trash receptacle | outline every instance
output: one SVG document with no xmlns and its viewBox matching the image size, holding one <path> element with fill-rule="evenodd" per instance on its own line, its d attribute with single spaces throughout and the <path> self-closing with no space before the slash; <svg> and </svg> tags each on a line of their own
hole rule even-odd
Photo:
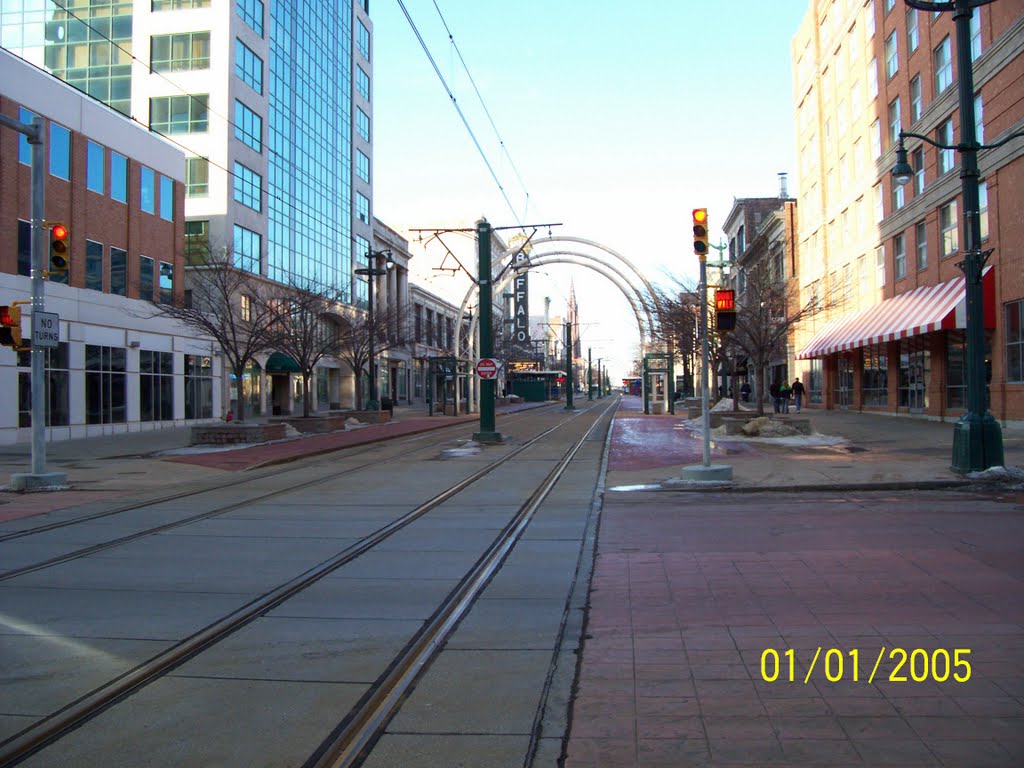
<svg viewBox="0 0 1024 768">
<path fill-rule="evenodd" d="M 382 397 L 380 402 L 381 410 L 388 411 L 393 418 L 393 400 L 389 397 Z"/>
</svg>

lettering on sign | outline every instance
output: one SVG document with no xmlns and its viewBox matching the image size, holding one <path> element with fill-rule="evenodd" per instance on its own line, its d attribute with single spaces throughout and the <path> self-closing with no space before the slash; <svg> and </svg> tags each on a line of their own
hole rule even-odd
<svg viewBox="0 0 1024 768">
<path fill-rule="evenodd" d="M 514 282 L 514 314 L 513 337 L 515 343 L 524 345 L 530 343 L 529 320 L 528 284 L 527 277 L 528 273 L 524 270 L 516 275 Z M 516 266 L 526 266 L 528 262 L 528 255 L 520 250 L 515 257 Z"/>
<path fill-rule="evenodd" d="M 33 346 L 49 348 L 56 348 L 59 344 L 59 314 L 33 311 L 32 318 L 32 338 L 31 342 Z"/>
</svg>

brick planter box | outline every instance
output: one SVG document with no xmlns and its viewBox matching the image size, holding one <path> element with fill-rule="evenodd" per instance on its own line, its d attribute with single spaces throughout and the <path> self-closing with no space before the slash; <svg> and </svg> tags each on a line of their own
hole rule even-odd
<svg viewBox="0 0 1024 768">
<path fill-rule="evenodd" d="M 259 443 L 286 438 L 286 426 L 284 422 L 269 424 L 232 424 L 193 426 L 190 430 L 190 444 L 195 445 L 219 445 L 253 443 Z"/>
</svg>

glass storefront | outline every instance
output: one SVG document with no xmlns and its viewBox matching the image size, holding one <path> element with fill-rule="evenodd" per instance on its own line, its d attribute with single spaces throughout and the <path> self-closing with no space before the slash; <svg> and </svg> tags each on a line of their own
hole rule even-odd
<svg viewBox="0 0 1024 768">
<path fill-rule="evenodd" d="M 924 347 L 924 337 L 914 337 L 900 341 L 899 407 L 908 409 L 912 412 L 922 412 L 928 405 L 928 383 L 930 376 L 930 353 Z"/>
<path fill-rule="evenodd" d="M 877 345 L 863 349 L 862 396 L 862 405 L 867 406 L 886 406 L 888 402 L 888 363 L 884 345 Z"/>
</svg>

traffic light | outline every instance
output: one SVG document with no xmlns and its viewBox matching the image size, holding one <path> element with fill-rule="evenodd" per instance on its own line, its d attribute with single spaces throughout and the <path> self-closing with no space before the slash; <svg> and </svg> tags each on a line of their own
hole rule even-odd
<svg viewBox="0 0 1024 768">
<path fill-rule="evenodd" d="M 51 228 L 50 247 L 50 261 L 49 274 L 67 274 L 70 258 L 68 239 L 69 235 L 67 227 L 62 224 L 53 224 Z"/>
<path fill-rule="evenodd" d="M 693 223 L 694 245 L 694 252 L 701 257 L 706 257 L 708 250 L 708 233 L 707 212 L 707 208 L 695 208 L 692 213 Z"/>
<path fill-rule="evenodd" d="M 733 289 L 715 289 L 716 330 L 720 332 L 725 331 L 731 331 L 735 329 L 736 321 L 735 296 Z"/>
<path fill-rule="evenodd" d="M 0 344 L 11 347 L 17 350 L 23 348 L 21 328 L 21 310 L 19 306 L 13 305 L 4 305 L 0 307 Z"/>
</svg>

